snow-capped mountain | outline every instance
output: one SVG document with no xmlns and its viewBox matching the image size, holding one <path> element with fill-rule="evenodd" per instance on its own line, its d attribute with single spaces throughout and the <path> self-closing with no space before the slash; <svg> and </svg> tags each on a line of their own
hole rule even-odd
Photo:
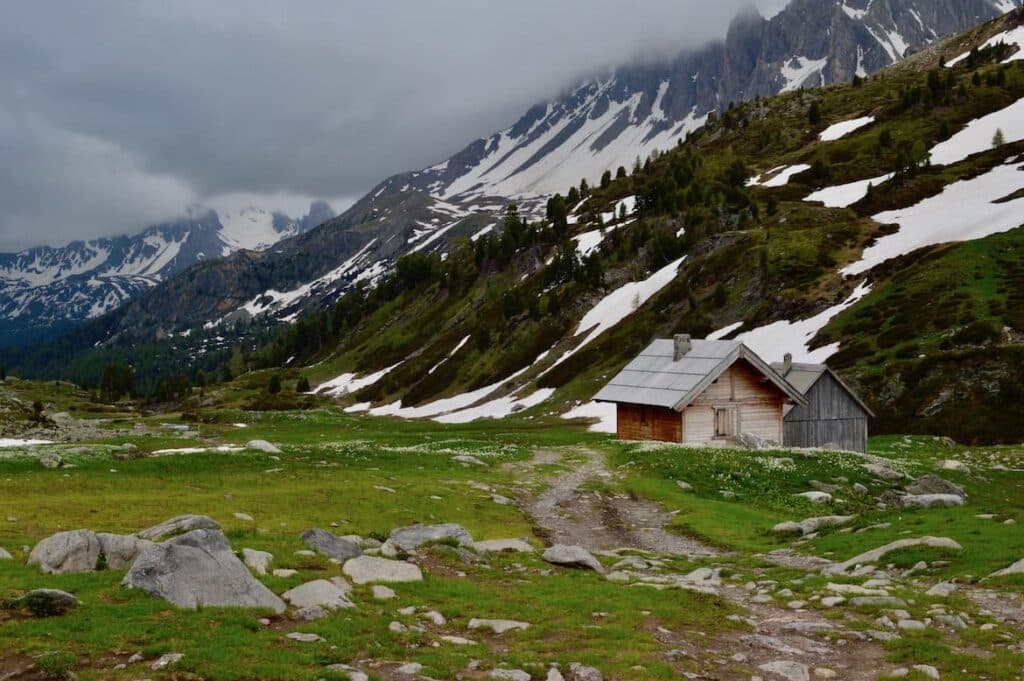
<svg viewBox="0 0 1024 681">
<path fill-rule="evenodd" d="M 303 233 L 335 216 L 328 203 L 314 202 L 306 216 L 297 219 L 258 208 L 247 208 L 231 212 L 197 208 L 187 217 L 177 221 L 152 226 L 135 235 L 73 242 L 63 247 L 38 247 L 15 253 L 0 253 L 0 345 L 13 345 L 18 342 L 40 337 L 85 319 L 93 318 L 118 307 L 168 277 L 198 262 L 224 257 L 240 250 L 263 250 L 288 237 Z"/>
<path fill-rule="evenodd" d="M 1005 13 L 1020 5 L 1022 0 L 794 0 L 783 10 L 767 20 L 752 10 L 735 18 L 724 40 L 680 55 L 668 62 L 627 66 L 579 84 L 564 96 L 533 107 L 512 126 L 485 139 L 476 140 L 454 156 L 430 168 L 391 177 L 372 193 L 417 190 L 448 200 L 469 200 L 479 197 L 521 197 L 562 193 L 585 178 L 592 185 L 602 174 L 669 147 L 703 124 L 709 114 L 722 112 L 730 103 L 802 88 L 846 82 L 892 64 L 938 39 Z"/>
<path fill-rule="evenodd" d="M 299 237 L 284 240 L 257 259 L 243 253 L 169 281 L 132 305 L 129 324 L 152 331 L 237 320 L 267 314 L 284 321 L 334 298 L 357 283 L 372 283 L 404 254 L 425 251 L 446 253 L 457 238 L 472 237 L 496 228 L 505 204 L 515 200 L 524 212 L 535 214 L 547 195 L 568 190 L 585 178 L 594 185 L 604 172 L 632 166 L 635 160 L 674 146 L 713 115 L 721 114 L 733 103 L 805 87 L 825 85 L 872 73 L 939 39 L 1002 14 L 1024 0 L 795 0 L 769 19 L 751 11 L 736 17 L 724 39 L 663 62 L 628 65 L 580 83 L 562 96 L 534 106 L 511 127 L 472 143 L 439 165 L 390 177 L 340 216 Z M 266 226 L 250 225 L 242 218 L 226 222 L 217 238 L 236 249 L 253 234 L 274 235 Z"/>
</svg>

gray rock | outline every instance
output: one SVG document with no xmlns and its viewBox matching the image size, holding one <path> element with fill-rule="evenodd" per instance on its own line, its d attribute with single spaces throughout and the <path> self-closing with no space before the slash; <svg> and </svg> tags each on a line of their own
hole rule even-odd
<svg viewBox="0 0 1024 681">
<path fill-rule="evenodd" d="M 177 663 L 185 656 L 180 653 L 167 653 L 162 655 L 150 665 L 150 669 L 154 671 L 160 671 Z"/>
<path fill-rule="evenodd" d="M 286 634 L 286 638 L 299 642 L 308 643 L 323 642 L 325 639 L 318 635 L 313 633 L 299 632 L 293 632 Z"/>
<path fill-rule="evenodd" d="M 938 463 L 937 466 L 940 470 L 945 470 L 958 472 L 968 474 L 970 474 L 971 470 L 967 464 L 961 461 L 953 459 L 947 459 Z"/>
<path fill-rule="evenodd" d="M 38 458 L 39 462 L 44 468 L 51 469 L 55 469 L 63 466 L 64 462 L 61 456 L 53 452 L 42 452 Z"/>
<path fill-rule="evenodd" d="M 603 574 L 605 570 L 601 564 L 592 554 L 582 547 L 557 544 L 547 549 L 541 556 L 544 561 L 556 565 L 593 570 Z"/>
<path fill-rule="evenodd" d="M 236 512 L 232 515 L 237 519 L 244 522 L 253 522 L 254 518 L 249 514 L 241 512 Z"/>
<path fill-rule="evenodd" d="M 278 454 L 282 453 L 280 449 L 274 445 L 264 440 L 252 440 L 246 443 L 245 449 L 251 451 L 257 451 L 272 454 Z"/>
<path fill-rule="evenodd" d="M 410 676 L 418 674 L 423 669 L 423 665 L 418 663 L 406 663 L 395 670 L 396 673 L 403 675 L 410 675 Z"/>
<path fill-rule="evenodd" d="M 317 620 L 328 616 L 329 612 L 322 607 L 318 606 L 310 606 L 297 609 L 292 615 L 295 620 L 308 622 Z"/>
<path fill-rule="evenodd" d="M 28 565 L 38 565 L 43 572 L 49 574 L 88 572 L 96 569 L 101 550 L 100 541 L 96 534 L 88 530 L 83 529 L 57 533 L 39 542 L 32 550 L 28 559 Z"/>
<path fill-rule="evenodd" d="M 195 530 L 221 530 L 219 524 L 209 516 L 188 514 L 169 519 L 138 533 L 139 537 L 153 541 L 158 541 L 173 535 L 186 533 Z"/>
<path fill-rule="evenodd" d="M 681 490 L 686 491 L 692 491 L 692 485 L 686 482 L 681 480 L 676 480 L 676 484 Z"/>
<path fill-rule="evenodd" d="M 130 535 L 120 535 L 108 533 L 98 533 L 97 536 L 108 568 L 117 570 L 130 568 L 137 558 L 153 542 Z"/>
<path fill-rule="evenodd" d="M 0 560 L 12 560 L 13 558 L 11 554 L 0 546 Z"/>
<path fill-rule="evenodd" d="M 855 520 L 856 516 L 850 515 L 845 516 L 836 515 L 808 518 L 799 522 L 787 521 L 776 525 L 772 528 L 772 532 L 776 534 L 794 534 L 807 535 L 818 531 L 824 528 L 841 526 L 849 523 Z"/>
<path fill-rule="evenodd" d="M 864 495 L 868 493 L 868 488 L 864 485 L 860 483 L 854 483 L 852 488 L 855 493 L 859 495 Z"/>
<path fill-rule="evenodd" d="M 285 603 L 254 577 L 233 552 L 224 534 L 219 530 L 201 529 L 146 547 L 121 582 L 126 588 L 138 588 L 153 596 L 162 598 L 182 608 L 221 607 L 267 608 L 279 613 L 285 610 Z"/>
<path fill-rule="evenodd" d="M 479 466 L 486 466 L 486 463 L 478 458 L 470 455 L 456 455 L 451 459 L 466 466 L 472 465 Z"/>
<path fill-rule="evenodd" d="M 886 480 L 899 480 L 905 478 L 905 474 L 892 468 L 890 464 L 886 464 L 875 462 L 862 464 L 863 468 L 876 477 Z"/>
<path fill-rule="evenodd" d="M 843 573 L 859 565 L 875 563 L 890 552 L 902 549 L 923 546 L 931 548 L 950 550 L 962 550 L 962 546 L 952 539 L 941 537 L 924 536 L 919 538 L 898 540 L 858 555 L 846 561 L 827 566 L 822 570 L 826 574 L 838 574 Z"/>
<path fill-rule="evenodd" d="M 583 665 L 579 663 L 572 663 L 570 666 L 570 673 L 573 681 L 603 681 L 603 676 L 601 672 L 595 668 Z"/>
<path fill-rule="evenodd" d="M 795 494 L 795 496 L 802 497 L 813 503 L 819 504 L 823 504 L 831 502 L 833 498 L 831 494 L 815 490 L 816 491 L 809 491 Z"/>
<path fill-rule="evenodd" d="M 908 631 L 922 631 L 926 629 L 926 627 L 924 623 L 920 621 L 912 619 L 902 619 L 897 622 L 898 629 Z"/>
<path fill-rule="evenodd" d="M 535 549 L 524 539 L 497 539 L 474 542 L 473 549 L 480 553 L 495 552 L 513 552 L 532 553 Z"/>
<path fill-rule="evenodd" d="M 913 669 L 918 671 L 930 678 L 937 681 L 941 678 L 938 670 L 934 666 L 922 664 L 913 665 Z"/>
<path fill-rule="evenodd" d="M 744 432 L 735 437 L 730 439 L 731 443 L 738 446 L 746 449 L 755 450 L 769 449 L 777 445 L 770 441 L 751 433 Z"/>
<path fill-rule="evenodd" d="M 531 675 L 525 671 L 517 669 L 494 669 L 489 673 L 489 678 L 505 681 L 530 681 Z"/>
<path fill-rule="evenodd" d="M 958 485 L 933 474 L 926 474 L 915 480 L 905 488 L 908 494 L 913 495 L 954 495 L 966 500 L 967 495 L 964 489 Z"/>
<path fill-rule="evenodd" d="M 766 663 L 759 666 L 759 669 L 767 674 L 773 679 L 781 679 L 785 681 L 810 681 L 810 670 L 808 666 L 802 663 L 791 661 L 780 660 Z"/>
<path fill-rule="evenodd" d="M 930 596 L 946 598 L 958 589 L 957 585 L 950 582 L 941 582 L 927 590 L 926 595 Z"/>
<path fill-rule="evenodd" d="M 963 506 L 965 502 L 964 497 L 953 494 L 910 494 L 901 497 L 901 505 L 905 508 L 919 508 L 950 507 Z"/>
<path fill-rule="evenodd" d="M 422 573 L 419 567 L 411 563 L 370 556 L 362 556 L 347 561 L 343 567 L 343 572 L 347 575 L 357 584 L 365 584 L 374 582 L 395 583 L 422 581 Z"/>
<path fill-rule="evenodd" d="M 354 667 L 346 664 L 338 663 L 326 666 L 329 670 L 347 675 L 349 681 L 369 681 L 368 675 Z"/>
<path fill-rule="evenodd" d="M 966 622 L 960 617 L 956 615 L 935 615 L 935 621 L 951 628 L 960 630 L 966 628 L 967 626 Z"/>
<path fill-rule="evenodd" d="M 17 602 L 21 607 L 30 602 L 38 609 L 46 614 L 58 615 L 63 614 L 72 608 L 80 605 L 80 601 L 73 595 L 64 591 L 55 589 L 36 589 L 29 592 Z"/>
<path fill-rule="evenodd" d="M 321 579 L 305 583 L 282 594 L 282 598 L 296 608 L 304 608 L 319 607 L 330 610 L 354 608 L 355 604 L 348 599 L 346 592 L 330 581 Z"/>
<path fill-rule="evenodd" d="M 396 592 L 388 587 L 381 585 L 372 585 L 372 594 L 374 599 L 379 600 L 388 600 L 396 598 Z"/>
<path fill-rule="evenodd" d="M 265 575 L 273 559 L 273 555 L 268 552 L 255 550 L 248 548 L 242 548 L 242 558 L 246 566 L 258 574 Z"/>
<path fill-rule="evenodd" d="M 361 556 L 363 552 L 359 543 L 344 538 L 338 537 L 329 531 L 318 528 L 313 528 L 302 533 L 301 538 L 310 548 L 328 557 L 343 561 Z"/>
<path fill-rule="evenodd" d="M 434 525 L 414 525 L 393 530 L 389 536 L 388 542 L 399 549 L 407 551 L 413 550 L 424 544 L 430 543 L 454 541 L 458 546 L 469 546 L 473 545 L 473 539 L 469 532 L 462 526 L 454 523 L 446 523 Z"/>
<path fill-rule="evenodd" d="M 482 619 L 474 618 L 469 621 L 468 626 L 469 630 L 488 629 L 497 634 L 502 634 L 511 630 L 526 630 L 531 625 L 526 622 L 503 619 Z"/>
<path fill-rule="evenodd" d="M 850 599 L 850 604 L 856 607 L 860 606 L 877 607 L 904 608 L 907 607 L 907 603 L 902 599 L 890 596 L 861 596 Z"/>
<path fill-rule="evenodd" d="M 1024 573 L 1024 557 L 1006 568 L 994 572 L 989 576 L 994 577 L 1009 576 Z"/>
<path fill-rule="evenodd" d="M 794 521 L 785 521 L 779 523 L 772 527 L 771 531 L 773 534 L 788 535 L 799 535 L 803 533 L 800 524 Z"/>
</svg>

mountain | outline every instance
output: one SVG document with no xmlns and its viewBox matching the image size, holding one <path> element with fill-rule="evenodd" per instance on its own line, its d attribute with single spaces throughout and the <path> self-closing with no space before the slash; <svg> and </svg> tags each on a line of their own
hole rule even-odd
<svg viewBox="0 0 1024 681">
<path fill-rule="evenodd" d="M 342 215 L 323 224 L 315 234 L 281 241 L 274 250 L 259 257 L 247 253 L 202 266 L 142 298 L 120 317 L 126 321 L 103 338 L 130 336 L 148 338 L 197 324 L 231 323 L 263 315 L 280 320 L 292 320 L 302 310 L 315 309 L 356 285 L 373 283 L 403 255 L 418 252 L 448 252 L 459 239 L 473 237 L 498 227 L 505 205 L 514 200 L 525 214 L 542 217 L 545 198 L 579 184 L 582 177 L 595 186 L 603 173 L 671 148 L 734 103 L 806 87 L 826 85 L 876 71 L 944 36 L 998 15 L 1022 0 L 850 0 L 843 2 L 796 0 L 768 20 L 751 10 L 735 18 L 724 40 L 660 63 L 625 66 L 602 77 L 586 80 L 561 97 L 533 107 L 510 128 L 473 143 L 441 164 L 386 179 Z"/>
<path fill-rule="evenodd" d="M 229 212 L 197 208 L 185 219 L 152 226 L 135 235 L 73 242 L 63 247 L 36 247 L 17 253 L 0 253 L 0 347 L 12 346 L 50 336 L 83 320 L 96 318 L 148 290 L 160 282 L 198 262 L 225 257 L 239 250 L 265 250 L 282 239 L 301 234 L 335 216 L 328 203 L 314 202 L 306 216 L 297 219 L 255 208 Z"/>
<path fill-rule="evenodd" d="M 529 222 L 502 213 L 499 199 L 440 197 L 410 188 L 381 186 L 345 214 L 264 252 L 244 252 L 194 266 L 116 311 L 84 325 L 58 342 L 25 350 L 12 362 L 22 371 L 94 381 L 106 360 L 131 361 L 141 377 L 229 366 L 235 374 L 251 367 L 284 367 L 286 379 L 306 375 L 326 392 L 351 398 L 351 410 L 459 421 L 507 415 L 526 408 L 559 415 L 588 396 L 652 337 L 681 333 L 741 338 L 771 361 L 788 349 L 800 360 L 829 360 L 877 411 L 879 431 L 946 432 L 966 439 L 1005 440 L 1024 436 L 1020 389 L 1024 364 L 1024 165 L 1024 11 L 1018 11 L 934 44 L 865 80 L 818 89 L 794 90 L 728 107 L 672 148 L 587 194 L 578 204 Z M 972 404 L 972 420 L 964 422 L 956 405 Z M 295 322 L 275 329 L 270 323 L 276 318 Z M 589 404 L 571 414 L 599 413 Z M 254 374 L 243 385 L 260 386 Z"/>
</svg>

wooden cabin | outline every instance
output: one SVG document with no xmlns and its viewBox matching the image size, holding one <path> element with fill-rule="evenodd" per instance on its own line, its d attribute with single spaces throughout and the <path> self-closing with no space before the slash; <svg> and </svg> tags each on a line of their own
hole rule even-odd
<svg viewBox="0 0 1024 681">
<path fill-rule="evenodd" d="M 786 407 L 807 407 L 808 400 L 751 350 L 739 341 L 695 340 L 686 335 L 678 335 L 671 339 L 656 339 L 595 395 L 595 401 L 615 403 L 617 407 L 617 435 L 622 440 L 653 440 L 708 445 L 723 445 L 741 434 L 753 435 L 767 442 L 782 444 L 784 439 L 783 417 Z"/>
<path fill-rule="evenodd" d="M 807 399 L 807 404 L 789 406 L 784 410 L 783 429 L 783 444 L 789 447 L 810 447 L 862 452 L 867 452 L 868 420 L 875 415 L 837 374 L 824 364 L 793 363 L 791 355 L 787 354 L 783 363 L 772 363 L 772 367 Z"/>
</svg>

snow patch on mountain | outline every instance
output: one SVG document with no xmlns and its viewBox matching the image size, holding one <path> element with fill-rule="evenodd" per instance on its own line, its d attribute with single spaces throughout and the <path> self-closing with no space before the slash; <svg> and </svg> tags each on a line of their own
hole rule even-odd
<svg viewBox="0 0 1024 681">
<path fill-rule="evenodd" d="M 816 59 L 811 59 L 801 56 L 795 56 L 783 64 L 781 68 L 781 73 L 784 83 L 779 91 L 784 92 L 792 91 L 809 86 L 820 86 L 826 84 L 823 72 L 828 62 L 828 58 Z M 810 82 L 815 74 L 817 78 Z"/>
<path fill-rule="evenodd" d="M 819 135 L 819 139 L 826 142 L 840 139 L 863 127 L 873 123 L 876 118 L 872 115 L 836 123 L 830 126 Z"/>
<path fill-rule="evenodd" d="M 990 149 L 997 131 L 1002 130 L 1006 144 L 1024 139 L 1024 99 L 1019 99 L 1010 106 L 970 122 L 960 131 L 944 142 L 937 144 L 931 151 L 931 163 L 938 165 L 949 165 L 965 159 L 972 154 Z"/>
<path fill-rule="evenodd" d="M 980 49 L 992 47 L 1001 43 L 1010 46 L 1017 46 L 1017 51 L 1001 63 L 1007 63 L 1019 60 L 1024 60 L 1024 26 L 1019 26 L 1015 28 L 998 34 L 994 36 L 981 45 Z M 966 52 L 947 62 L 945 66 L 950 67 L 954 66 L 967 58 L 971 52 Z"/>
</svg>

